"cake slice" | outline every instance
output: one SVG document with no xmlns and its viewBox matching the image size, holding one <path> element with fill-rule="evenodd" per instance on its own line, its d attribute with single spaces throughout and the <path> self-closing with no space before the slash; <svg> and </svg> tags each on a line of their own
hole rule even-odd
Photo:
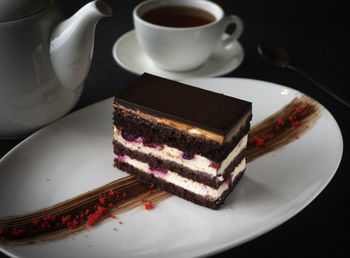
<svg viewBox="0 0 350 258">
<path fill-rule="evenodd" d="M 200 205 L 217 210 L 245 172 L 245 153 L 247 142 L 247 135 L 250 128 L 250 121 L 252 117 L 252 104 L 249 102 L 187 85 L 148 74 L 143 74 L 118 95 L 114 100 L 114 138 L 113 142 L 115 159 L 114 163 L 116 167 L 138 178 L 148 184 L 153 184 L 164 190 Z"/>
</svg>

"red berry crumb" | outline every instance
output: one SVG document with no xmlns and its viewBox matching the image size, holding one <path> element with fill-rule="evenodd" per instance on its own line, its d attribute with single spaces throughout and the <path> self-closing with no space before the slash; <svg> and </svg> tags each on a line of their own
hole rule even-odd
<svg viewBox="0 0 350 258">
<path fill-rule="evenodd" d="M 261 146 L 264 144 L 264 139 L 257 136 L 255 136 L 248 141 L 252 144 L 255 144 L 256 147 Z"/>
<path fill-rule="evenodd" d="M 100 196 L 99 201 L 101 204 L 105 203 L 105 202 L 107 198 L 105 197 Z"/>
<path fill-rule="evenodd" d="M 33 220 L 33 224 L 37 225 L 40 224 L 40 219 L 36 217 L 34 217 Z"/>
<path fill-rule="evenodd" d="M 71 218 L 71 216 L 69 215 L 65 216 L 62 216 L 61 218 L 62 224 L 66 224 Z"/>
<path fill-rule="evenodd" d="M 292 126 L 299 126 L 300 125 L 300 121 L 293 121 L 292 124 Z"/>
<path fill-rule="evenodd" d="M 17 237 L 23 234 L 25 231 L 24 229 L 18 229 L 18 230 L 15 228 L 13 228 L 12 233 L 13 236 L 16 237 Z"/>
<path fill-rule="evenodd" d="M 147 203 L 146 201 L 145 205 L 145 209 L 147 210 L 150 210 L 154 208 L 153 203 L 154 202 L 150 201 Z"/>
<path fill-rule="evenodd" d="M 277 125 L 284 125 L 285 123 L 283 119 L 281 118 L 277 118 L 276 123 L 277 121 Z"/>
</svg>

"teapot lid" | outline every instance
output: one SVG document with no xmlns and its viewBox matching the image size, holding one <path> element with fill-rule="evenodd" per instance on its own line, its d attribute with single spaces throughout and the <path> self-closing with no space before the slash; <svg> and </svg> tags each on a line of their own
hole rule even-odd
<svg viewBox="0 0 350 258">
<path fill-rule="evenodd" d="M 0 22 L 12 21 L 18 19 L 24 18 L 32 15 L 42 10 L 47 4 L 47 0 L 0 0 Z"/>
</svg>

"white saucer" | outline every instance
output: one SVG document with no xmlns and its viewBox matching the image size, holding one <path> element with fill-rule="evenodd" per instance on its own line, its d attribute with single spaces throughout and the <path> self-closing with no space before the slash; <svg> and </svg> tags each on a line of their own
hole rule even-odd
<svg viewBox="0 0 350 258">
<path fill-rule="evenodd" d="M 244 56 L 244 52 L 241 44 L 237 41 L 233 44 L 229 45 L 228 47 L 216 49 L 207 62 L 197 69 L 186 72 L 174 72 L 166 71 L 156 67 L 140 46 L 136 38 L 135 30 L 132 30 L 120 37 L 115 43 L 112 49 L 113 57 L 120 66 L 129 71 L 136 74 L 141 74 L 145 72 L 171 79 L 176 80 L 198 77 L 213 77 L 226 74 L 234 70 L 242 63 Z M 227 35 L 223 36 L 227 38 Z"/>
</svg>

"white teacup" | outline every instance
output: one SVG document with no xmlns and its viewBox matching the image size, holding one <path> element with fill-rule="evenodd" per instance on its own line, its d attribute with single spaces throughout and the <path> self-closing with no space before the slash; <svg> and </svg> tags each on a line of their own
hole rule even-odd
<svg viewBox="0 0 350 258">
<path fill-rule="evenodd" d="M 224 47 L 231 44 L 238 39 L 243 30 L 243 24 L 240 18 L 235 15 L 225 15 L 221 7 L 212 2 L 204 0 L 148 0 L 137 5 L 133 12 L 133 18 L 137 38 L 141 46 L 157 67 L 166 70 L 179 72 L 192 70 L 202 65 L 210 56 L 216 47 Z M 156 8 L 168 6 L 182 6 L 198 8 L 208 12 L 215 17 L 215 20 L 207 24 L 190 27 L 174 27 L 159 25 L 146 21 L 142 17 L 146 13 Z M 235 31 L 226 39 L 222 39 L 226 29 L 231 23 L 236 25 Z"/>
</svg>

